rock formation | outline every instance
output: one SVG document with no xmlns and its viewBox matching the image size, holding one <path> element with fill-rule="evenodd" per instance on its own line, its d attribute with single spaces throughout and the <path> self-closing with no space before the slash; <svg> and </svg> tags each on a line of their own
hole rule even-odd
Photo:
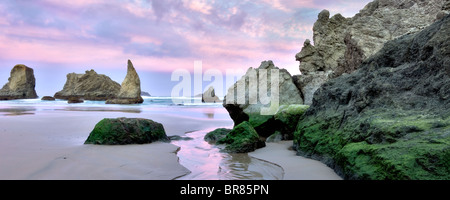
<svg viewBox="0 0 450 200">
<path fill-rule="evenodd" d="M 209 132 L 204 136 L 204 140 L 208 142 L 209 143 L 215 143 L 220 140 L 226 137 L 227 134 L 231 132 L 231 129 L 222 128 L 218 128 L 213 131 Z"/>
<path fill-rule="evenodd" d="M 76 97 L 69 97 L 67 103 L 72 104 L 80 103 L 84 103 L 84 100 L 82 98 Z"/>
<path fill-rule="evenodd" d="M 163 125 L 159 123 L 148 119 L 134 118 L 118 118 L 114 119 L 106 118 L 97 123 L 95 127 L 86 140 L 84 144 L 95 144 L 114 145 L 135 144 L 139 144 L 150 143 L 156 141 L 169 141 L 164 129 Z"/>
<path fill-rule="evenodd" d="M 32 99 L 38 97 L 35 90 L 35 82 L 34 71 L 33 69 L 21 64 L 17 64 L 19 65 L 14 66 L 12 70 L 8 79 L 8 83 L 6 83 L 0 91 L 0 100 L 28 99 Z"/>
<path fill-rule="evenodd" d="M 209 89 L 205 91 L 202 95 L 202 102 L 207 103 L 217 103 L 222 101 L 215 95 L 215 91 L 213 87 L 212 86 L 208 88 Z"/>
<path fill-rule="evenodd" d="M 251 116 L 266 118 L 269 118 L 273 116 L 277 110 L 279 105 L 302 104 L 303 100 L 300 95 L 300 92 L 294 83 L 290 74 L 284 69 L 280 69 L 274 65 L 272 61 L 263 61 L 258 69 L 249 68 L 244 76 L 228 89 L 227 94 L 224 98 L 223 105 L 227 110 L 233 120 L 235 125 L 237 125 L 244 121 L 248 121 Z M 277 81 L 278 81 L 278 94 L 272 94 L 272 81 L 278 77 L 272 77 L 272 69 L 279 74 Z M 272 113 L 261 117 L 261 112 L 263 108 L 268 109 L 274 109 Z M 273 97 L 278 101 L 278 105 L 274 106 L 275 102 L 270 101 Z M 265 99 L 266 102 L 260 102 Z M 245 87 L 245 91 L 241 89 Z"/>
<path fill-rule="evenodd" d="M 127 70 L 127 74 L 123 82 L 122 83 L 120 90 L 115 98 L 109 99 L 105 102 L 108 104 L 135 104 L 142 103 L 143 101 L 143 97 L 142 99 L 141 94 L 140 79 L 131 61 L 129 59 L 128 61 Z"/>
<path fill-rule="evenodd" d="M 48 101 L 55 101 L 56 99 L 54 97 L 50 96 L 45 96 L 41 98 L 41 100 Z"/>
<path fill-rule="evenodd" d="M 151 96 L 150 93 L 143 91 L 141 91 L 141 96 L 146 96 L 150 97 Z"/>
<path fill-rule="evenodd" d="M 386 43 L 383 48 L 361 64 L 358 70 L 350 74 L 346 74 L 330 80 L 321 86 L 314 95 L 311 106 L 298 122 L 294 137 L 294 143 L 300 155 L 318 158 L 330 165 L 346 179 L 450 179 L 450 36 L 450 15 L 445 15 L 442 19 L 416 34 L 408 34 Z M 365 11 L 381 12 L 370 8 L 375 6 L 380 8 L 383 1 L 377 1 L 365 7 Z M 409 1 L 413 3 L 402 6 L 413 8 L 428 2 Z M 419 26 L 426 19 L 416 20 Z M 366 22 L 371 25 L 380 21 Z M 391 32 L 388 28 L 386 34 Z"/>
<path fill-rule="evenodd" d="M 448 1 L 444 0 L 433 0 L 429 1 L 415 0 L 374 0 L 352 18 L 345 18 L 341 15 L 337 14 L 330 18 L 330 11 L 324 10 L 318 14 L 318 18 L 313 27 L 313 34 L 314 45 L 312 45 L 310 40 L 306 40 L 301 51 L 295 56 L 296 60 L 300 61 L 300 70 L 302 74 L 296 78 L 305 99 L 305 104 L 311 104 L 312 96 L 317 88 L 330 78 L 338 77 L 344 73 L 350 73 L 356 70 L 362 62 L 364 60 L 380 50 L 385 42 L 399 37 L 403 35 L 417 32 L 421 30 L 446 14 L 449 10 Z"/>
<path fill-rule="evenodd" d="M 54 97 L 57 99 L 62 99 L 67 100 L 72 97 L 79 98 L 86 100 L 106 100 L 115 97 L 120 90 L 120 84 L 112 80 L 107 76 L 102 74 L 98 74 L 92 69 L 84 74 L 80 74 L 72 73 L 67 74 L 67 79 L 63 89 L 55 94 Z"/>
<path fill-rule="evenodd" d="M 251 152 L 259 148 L 265 147 L 265 142 L 261 141 L 257 133 L 251 125 L 247 122 L 243 122 L 236 126 L 223 138 L 217 141 L 217 144 L 226 144 L 224 151 L 231 153 L 244 153 Z"/>
</svg>

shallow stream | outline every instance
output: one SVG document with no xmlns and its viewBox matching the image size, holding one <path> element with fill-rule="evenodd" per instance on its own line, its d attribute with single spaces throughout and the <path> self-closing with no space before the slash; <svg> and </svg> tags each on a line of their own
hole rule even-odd
<svg viewBox="0 0 450 200">
<path fill-rule="evenodd" d="M 177 178 L 177 180 L 233 180 L 237 179 L 252 180 L 278 180 L 283 179 L 283 170 L 279 165 L 252 157 L 245 153 L 232 154 L 221 152 L 221 146 L 210 144 L 203 139 L 206 133 L 214 129 L 209 130 L 195 131 L 186 134 L 186 137 L 193 138 L 190 140 L 182 140 L 172 141 L 172 144 L 179 146 L 181 148 L 177 153 L 180 164 L 189 169 L 191 173 L 181 177 Z"/>
</svg>

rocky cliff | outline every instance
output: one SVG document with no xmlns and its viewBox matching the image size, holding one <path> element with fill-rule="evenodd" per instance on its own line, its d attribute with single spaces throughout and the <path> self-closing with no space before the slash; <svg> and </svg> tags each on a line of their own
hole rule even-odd
<svg viewBox="0 0 450 200">
<path fill-rule="evenodd" d="M 340 76 L 325 83 L 315 93 L 311 106 L 299 121 L 294 136 L 294 144 L 300 154 L 320 159 L 335 169 L 346 179 L 450 179 L 450 14 L 433 24 L 416 34 L 408 34 L 386 43 L 382 49 L 366 60 L 353 73 Z M 410 8 L 417 7 L 428 2 L 440 2 L 438 1 L 411 1 L 401 7 Z M 368 5 L 362 13 L 369 12 L 374 7 L 382 8 L 384 1 L 377 1 Z M 385 34 L 393 35 L 389 28 Z M 417 24 L 427 19 L 417 19 Z"/>
<path fill-rule="evenodd" d="M 128 59 L 127 70 L 127 74 L 124 80 L 121 85 L 120 90 L 115 98 L 108 99 L 106 102 L 108 104 L 134 104 L 141 103 L 143 102 L 143 98 L 141 96 L 141 92 L 140 79 L 131 61 L 129 60 Z"/>
<path fill-rule="evenodd" d="M 341 15 L 337 14 L 331 17 L 329 11 L 325 10 L 319 13 L 318 18 L 313 27 L 313 34 L 314 46 L 309 39 L 305 41 L 302 50 L 295 56 L 296 60 L 300 61 L 300 70 L 302 75 L 296 77 L 297 84 L 300 88 L 304 96 L 306 104 L 311 104 L 312 96 L 317 88 L 330 78 L 338 77 L 344 73 L 350 73 L 356 70 L 363 61 L 381 49 L 384 43 L 391 40 L 406 34 L 418 32 L 438 19 L 449 13 L 449 4 L 447 0 L 432 0 L 428 1 L 418 0 L 375 0 L 367 5 L 357 14 L 351 18 L 345 18 Z"/>
<path fill-rule="evenodd" d="M 120 89 L 120 84 L 112 80 L 106 75 L 98 74 L 92 69 L 83 74 L 71 73 L 67 74 L 67 79 L 63 89 L 55 94 L 54 97 L 57 99 L 64 99 L 66 100 L 72 97 L 79 98 L 86 100 L 106 100 L 115 97 L 118 93 Z"/>
<path fill-rule="evenodd" d="M 0 100 L 26 99 L 32 99 L 38 97 L 35 90 L 35 82 L 34 71 L 33 69 L 21 64 L 17 64 L 19 65 L 14 66 L 11 72 L 7 82 L 0 91 Z"/>
</svg>

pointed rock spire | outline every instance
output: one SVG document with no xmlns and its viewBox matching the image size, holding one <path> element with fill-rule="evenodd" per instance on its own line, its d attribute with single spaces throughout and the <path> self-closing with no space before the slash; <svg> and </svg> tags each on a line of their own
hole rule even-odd
<svg viewBox="0 0 450 200">
<path fill-rule="evenodd" d="M 120 89 L 119 93 L 115 99 L 110 99 L 105 102 L 108 104 L 133 104 L 142 103 L 143 101 L 141 94 L 140 79 L 131 61 L 132 60 L 128 60 L 127 69 L 127 74 L 124 80 L 121 85 L 121 89 Z"/>
</svg>

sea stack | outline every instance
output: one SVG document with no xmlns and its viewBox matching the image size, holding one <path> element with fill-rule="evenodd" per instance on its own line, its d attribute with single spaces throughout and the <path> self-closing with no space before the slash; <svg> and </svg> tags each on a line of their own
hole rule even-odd
<svg viewBox="0 0 450 200">
<path fill-rule="evenodd" d="M 216 103 L 221 102 L 220 98 L 215 95 L 215 92 L 214 87 L 210 86 L 202 95 L 202 102 L 205 103 Z"/>
<path fill-rule="evenodd" d="M 8 79 L 8 83 L 6 83 L 0 91 L 0 100 L 28 99 L 32 99 L 38 97 L 35 90 L 35 83 L 34 70 L 22 64 L 17 64 L 19 65 L 15 65 L 11 71 L 10 76 Z"/>
<path fill-rule="evenodd" d="M 143 97 L 142 99 L 141 94 L 140 79 L 131 61 L 129 60 L 128 59 L 127 73 L 126 77 L 122 83 L 121 88 L 116 98 L 106 100 L 106 104 L 138 104 L 143 102 Z"/>
<path fill-rule="evenodd" d="M 86 100 L 106 100 L 110 98 L 114 98 L 120 89 L 120 84 L 114 81 L 109 77 L 105 75 L 101 74 L 97 74 L 93 69 L 85 71 L 85 74 L 81 74 L 71 73 L 67 74 L 67 79 L 63 89 L 55 94 L 54 97 L 57 99 L 61 99 L 68 100 L 71 98 L 80 98 Z"/>
</svg>

